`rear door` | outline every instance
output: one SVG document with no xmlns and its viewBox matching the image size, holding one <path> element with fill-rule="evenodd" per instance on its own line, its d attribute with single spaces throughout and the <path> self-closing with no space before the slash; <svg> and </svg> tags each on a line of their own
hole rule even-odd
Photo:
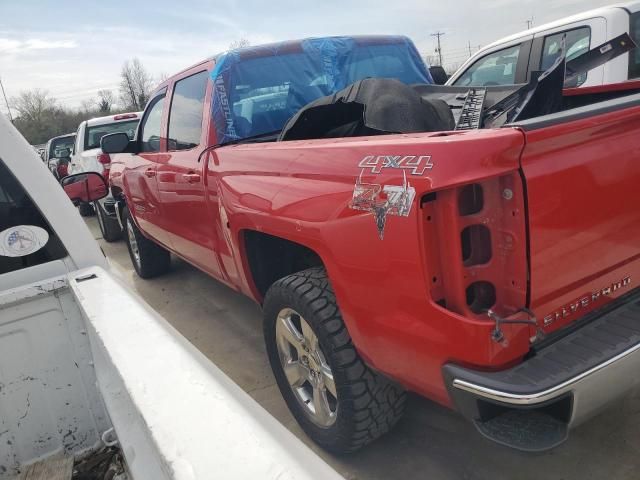
<svg viewBox="0 0 640 480">
<path fill-rule="evenodd" d="M 522 122 L 526 137 L 526 145 L 522 158 L 522 167 L 526 181 L 528 204 L 530 240 L 530 304 L 537 317 L 544 320 L 548 330 L 554 330 L 579 318 L 588 312 L 635 288 L 640 280 L 640 134 L 640 98 L 629 100 L 616 100 L 546 118 Z"/>
<path fill-rule="evenodd" d="M 132 208 L 136 220 L 143 231 L 164 245 L 170 246 L 169 237 L 164 229 L 157 182 L 158 165 L 166 160 L 166 139 L 162 137 L 164 113 L 166 101 L 166 88 L 156 94 L 150 101 L 144 113 L 138 132 L 138 143 L 139 153 L 133 155 L 130 161 L 126 162 L 126 168 L 124 172 L 124 178 L 129 208 Z"/>
<path fill-rule="evenodd" d="M 529 65 L 529 75 L 535 71 L 544 71 L 551 67 L 560 53 L 562 37 L 566 35 L 567 61 L 572 59 L 607 41 L 607 20 L 603 17 L 596 17 L 564 25 L 537 33 L 534 38 Z M 574 79 L 571 84 L 565 85 L 569 87 L 602 85 L 604 77 L 605 64 Z"/>
<path fill-rule="evenodd" d="M 206 66 L 200 66 L 179 76 L 173 84 L 168 116 L 167 139 L 168 144 L 166 160 L 158 166 L 158 187 L 166 228 L 175 252 L 212 275 L 219 276 L 220 270 L 214 248 L 216 231 L 214 217 L 210 215 L 205 195 L 205 186 L 206 178 L 204 168 L 206 156 L 203 152 L 207 145 L 207 135 L 209 123 L 209 115 L 204 115 L 204 106 L 209 104 L 208 99 L 211 95 L 212 86 Z"/>
</svg>

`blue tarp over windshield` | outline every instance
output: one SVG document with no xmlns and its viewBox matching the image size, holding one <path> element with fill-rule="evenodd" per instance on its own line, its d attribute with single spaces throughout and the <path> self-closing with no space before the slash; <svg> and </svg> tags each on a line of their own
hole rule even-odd
<svg viewBox="0 0 640 480">
<path fill-rule="evenodd" d="M 431 76 L 412 42 L 406 37 L 386 37 L 341 37 L 319 38 L 239 49 L 222 54 L 217 60 L 211 75 L 214 85 L 212 113 L 216 127 L 218 144 L 281 130 L 289 118 L 303 106 L 323 96 L 332 94 L 359 80 L 370 77 L 381 78 L 395 78 L 407 84 L 422 83 L 433 83 Z"/>
</svg>

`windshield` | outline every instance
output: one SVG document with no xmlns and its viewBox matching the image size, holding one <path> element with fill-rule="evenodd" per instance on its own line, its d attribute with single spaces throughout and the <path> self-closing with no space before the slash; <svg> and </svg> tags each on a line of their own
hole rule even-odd
<svg viewBox="0 0 640 480">
<path fill-rule="evenodd" d="M 65 137 L 52 140 L 49 151 L 49 158 L 58 158 L 62 150 L 67 149 L 71 150 L 73 146 L 75 140 L 75 136 L 68 136 L 70 137 Z"/>
<path fill-rule="evenodd" d="M 369 77 L 386 78 L 395 78 L 407 84 L 420 83 L 433 83 L 431 77 L 413 44 L 404 37 L 379 38 L 378 43 L 359 41 L 352 38 L 336 38 L 307 40 L 299 43 L 277 46 L 250 48 L 228 53 L 219 58 L 212 74 L 215 84 L 213 112 L 218 138 L 218 143 L 222 144 L 281 130 L 289 118 L 305 105 L 320 97 L 332 94 L 359 80 Z"/>
<path fill-rule="evenodd" d="M 91 126 L 88 127 L 85 135 L 85 150 L 100 148 L 100 141 L 102 137 L 108 134 L 124 132 L 128 135 L 130 140 L 134 138 L 139 120 L 137 120 L 99 125 Z"/>
</svg>

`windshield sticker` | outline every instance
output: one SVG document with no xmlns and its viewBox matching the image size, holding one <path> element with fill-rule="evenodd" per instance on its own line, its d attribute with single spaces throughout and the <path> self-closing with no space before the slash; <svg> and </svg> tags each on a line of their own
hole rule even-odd
<svg viewBox="0 0 640 480">
<path fill-rule="evenodd" d="M 0 232 L 0 256 L 13 257 L 20 257 L 29 255 L 39 250 L 46 245 L 49 239 L 49 234 L 42 228 L 30 225 L 21 225 L 12 227 Z"/>
</svg>

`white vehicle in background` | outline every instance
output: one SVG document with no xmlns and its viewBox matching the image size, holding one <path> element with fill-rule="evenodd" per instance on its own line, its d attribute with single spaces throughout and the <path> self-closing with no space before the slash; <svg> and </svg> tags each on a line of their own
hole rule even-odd
<svg viewBox="0 0 640 480">
<path fill-rule="evenodd" d="M 133 140 L 142 112 L 131 112 L 95 118 L 84 121 L 80 124 L 76 133 L 76 137 L 72 155 L 67 174 L 91 172 L 99 173 L 108 179 L 111 157 L 100 150 L 100 140 L 104 135 L 123 132 Z M 113 200 L 110 196 L 99 202 L 95 202 L 94 206 L 97 214 L 101 231 L 106 241 L 114 241 L 120 238 L 121 230 L 114 213 L 113 206 Z M 94 208 L 90 204 L 80 203 L 79 208 L 81 215 L 85 216 L 92 215 Z"/>
<path fill-rule="evenodd" d="M 640 1 L 622 4 L 618 4 L 589 11 L 524 31 L 497 41 L 483 48 L 466 61 L 448 80 L 447 85 L 464 86 L 482 86 L 515 84 L 527 82 L 532 72 L 546 70 L 552 66 L 560 51 L 561 40 L 566 33 L 567 60 L 570 60 L 626 32 L 640 45 Z M 621 82 L 633 79 L 640 79 L 640 47 L 604 64 L 576 78 L 565 87 L 588 87 Z"/>
<path fill-rule="evenodd" d="M 0 366 L 0 479 L 70 479 L 74 468 L 82 473 L 81 478 L 132 480 L 257 479 L 336 479 L 341 477 L 246 394 L 159 315 L 116 279 L 93 237 L 65 194 L 78 201 L 92 202 L 107 194 L 107 184 L 99 174 L 92 172 L 64 177 L 62 190 L 39 157 L 4 116 L 0 115 Z"/>
</svg>

